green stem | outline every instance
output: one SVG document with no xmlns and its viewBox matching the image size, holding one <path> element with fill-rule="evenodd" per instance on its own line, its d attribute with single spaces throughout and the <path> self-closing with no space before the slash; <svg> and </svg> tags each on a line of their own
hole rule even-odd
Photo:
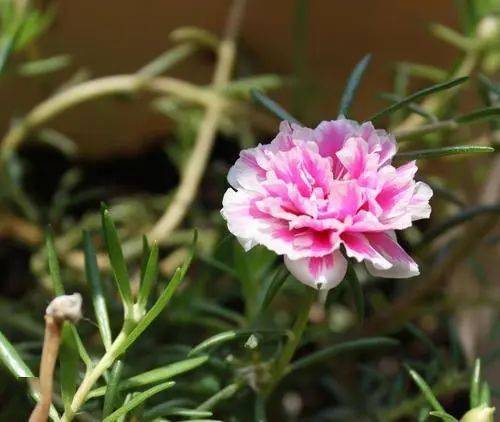
<svg viewBox="0 0 500 422">
<path fill-rule="evenodd" d="M 301 340 L 307 324 L 311 307 L 315 300 L 317 291 L 309 287 L 306 287 L 306 292 L 304 292 L 304 297 L 296 319 L 292 328 L 292 332 L 290 337 L 277 361 L 272 373 L 272 377 L 270 382 L 264 392 L 264 396 L 269 396 L 284 375 L 287 367 L 291 360 Z"/>
<path fill-rule="evenodd" d="M 407 416 L 415 415 L 418 409 L 422 407 L 427 402 L 423 394 L 417 395 L 417 397 L 405 400 L 395 407 L 391 409 L 387 409 L 377 412 L 377 420 L 382 422 L 399 420 Z M 468 385 L 468 374 L 451 372 L 443 375 L 443 377 L 432 387 L 432 391 L 437 397 L 444 396 L 466 389 Z"/>
<path fill-rule="evenodd" d="M 63 414 L 62 419 L 63 422 L 68 422 L 72 420 L 86 400 L 89 392 L 98 380 L 104 373 L 108 369 L 109 369 L 123 350 L 123 346 L 126 344 L 129 332 L 132 330 L 133 326 L 127 322 L 124 327 L 111 346 L 94 368 L 88 371 L 74 396 L 71 404 L 68 410 Z"/>
</svg>

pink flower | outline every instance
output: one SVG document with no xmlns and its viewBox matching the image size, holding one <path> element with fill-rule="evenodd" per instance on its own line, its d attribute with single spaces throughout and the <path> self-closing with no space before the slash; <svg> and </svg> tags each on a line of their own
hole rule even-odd
<svg viewBox="0 0 500 422">
<path fill-rule="evenodd" d="M 377 277 L 405 278 L 420 274 L 418 266 L 397 242 L 394 231 L 410 227 L 413 221 L 429 217 L 431 210 L 429 202 L 433 192 L 427 184 L 413 180 L 417 169 L 414 161 L 396 168 L 390 164 L 397 148 L 394 137 L 382 130 L 376 130 L 370 122 L 361 124 L 343 118 L 338 120 L 321 122 L 314 130 L 283 122 L 279 133 L 271 143 L 242 151 L 239 158 L 227 174 L 230 187 L 224 195 L 222 214 L 227 221 L 228 227 L 247 251 L 259 243 L 280 255 L 284 255 L 287 268 L 300 281 L 315 288 L 330 289 L 339 284 L 345 276 L 347 264 L 344 254 L 366 264 L 368 272 Z"/>
</svg>

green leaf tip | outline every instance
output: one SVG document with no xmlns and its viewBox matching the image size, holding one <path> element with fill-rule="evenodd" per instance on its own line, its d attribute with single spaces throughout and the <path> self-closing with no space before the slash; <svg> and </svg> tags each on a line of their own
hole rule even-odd
<svg viewBox="0 0 500 422">
<path fill-rule="evenodd" d="M 412 160 L 417 159 L 427 159 L 438 158 L 453 155 L 467 154 L 488 153 L 496 151 L 493 147 L 485 146 L 469 146 L 466 145 L 462 146 L 455 146 L 438 148 L 421 150 L 398 153 L 395 158 L 400 158 Z"/>
<path fill-rule="evenodd" d="M 464 76 L 441 83 L 436 84 L 418 91 L 391 105 L 369 118 L 368 120 L 373 121 L 390 114 L 410 103 L 416 101 L 429 95 L 438 92 L 452 88 L 457 86 L 466 82 L 469 78 L 468 76 Z"/>
<path fill-rule="evenodd" d="M 419 374 L 408 365 L 404 364 L 406 369 L 413 380 L 417 385 L 428 403 L 434 410 L 439 412 L 446 413 L 444 409 L 437 399 L 429 385 L 425 381 Z"/>
<path fill-rule="evenodd" d="M 353 100 L 356 94 L 360 84 L 362 78 L 370 62 L 372 57 L 371 53 L 367 54 L 357 63 L 349 77 L 344 90 L 340 103 L 338 115 L 341 116 L 347 117 L 349 113 Z"/>
<path fill-rule="evenodd" d="M 275 115 L 278 119 L 301 125 L 302 124 L 287 111 L 277 103 L 260 91 L 256 89 L 251 89 L 250 92 L 252 99 L 258 104 L 269 111 L 271 114 Z"/>
</svg>

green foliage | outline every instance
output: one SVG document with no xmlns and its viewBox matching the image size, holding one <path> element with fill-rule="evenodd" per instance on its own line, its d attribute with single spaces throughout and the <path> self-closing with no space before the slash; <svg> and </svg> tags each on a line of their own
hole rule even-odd
<svg viewBox="0 0 500 422">
<path fill-rule="evenodd" d="M 14 347 L 0 331 L 0 358 L 2 362 L 8 369 L 16 378 L 29 378 L 33 377 L 32 372 L 22 359 L 19 354 Z"/>
<path fill-rule="evenodd" d="M 291 115 L 278 104 L 267 96 L 261 92 L 253 88 L 250 92 L 252 97 L 255 102 L 267 110 L 278 118 L 278 119 L 288 121 L 292 123 L 300 124 L 300 122 Z"/>
<path fill-rule="evenodd" d="M 433 85 L 429 87 L 416 92 L 397 102 L 377 113 L 369 118 L 369 120 L 373 121 L 377 120 L 382 117 L 388 115 L 409 104 L 413 102 L 421 99 L 429 95 L 437 93 L 441 91 L 450 89 L 455 87 L 465 82 L 469 79 L 466 75 L 458 78 L 441 83 Z"/>
<path fill-rule="evenodd" d="M 451 147 L 446 147 L 431 149 L 414 151 L 406 152 L 402 152 L 397 154 L 397 158 L 402 158 L 412 160 L 416 159 L 420 159 L 439 158 L 444 156 L 455 155 L 469 154 L 484 153 L 494 152 L 496 150 L 494 148 L 485 146 L 453 146 Z"/>
<path fill-rule="evenodd" d="M 83 235 L 84 237 L 84 245 L 85 263 L 86 277 L 88 281 L 93 303 L 94 312 L 104 346 L 108 351 L 111 346 L 112 342 L 112 337 L 109 319 L 106 302 L 101 282 L 96 256 L 90 235 L 86 230 Z"/>
<path fill-rule="evenodd" d="M 118 236 L 117 231 L 108 211 L 104 205 L 102 207 L 102 224 L 109 258 L 115 280 L 123 302 L 126 313 L 130 311 L 130 306 L 132 302 L 132 298 L 129 275 Z"/>
<path fill-rule="evenodd" d="M 120 417 L 124 416 L 132 410 L 153 396 L 174 386 L 176 384 L 173 382 L 166 382 L 155 386 L 141 393 L 138 393 L 132 397 L 129 401 L 114 412 L 108 416 L 104 418 L 103 422 L 108 422 L 117 421 Z"/>
<path fill-rule="evenodd" d="M 371 59 L 371 54 L 366 54 L 361 60 L 355 67 L 350 75 L 345 88 L 343 95 L 342 95 L 338 114 L 343 116 L 348 117 L 351 105 L 354 99 L 356 93 L 358 89 L 363 75 L 366 70 Z"/>
</svg>

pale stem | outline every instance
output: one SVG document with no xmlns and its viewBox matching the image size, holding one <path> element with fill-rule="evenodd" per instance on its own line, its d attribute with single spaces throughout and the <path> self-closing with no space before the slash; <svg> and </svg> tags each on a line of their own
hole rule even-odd
<svg viewBox="0 0 500 422">
<path fill-rule="evenodd" d="M 63 414 L 62 419 L 63 422 L 68 422 L 72 420 L 81 407 L 85 402 L 90 391 L 98 380 L 104 373 L 115 361 L 121 352 L 120 351 L 126 342 L 128 335 L 128 333 L 124 328 L 116 338 L 112 345 L 109 349 L 103 356 L 94 368 L 93 368 L 87 373 L 75 394 L 68 410 Z"/>
<path fill-rule="evenodd" d="M 39 386 L 40 399 L 29 418 L 29 422 L 43 422 L 47 421 L 52 400 L 53 384 L 54 370 L 57 360 L 61 339 L 62 321 L 56 320 L 53 316 L 45 315 L 45 332 L 39 376 Z"/>
</svg>

